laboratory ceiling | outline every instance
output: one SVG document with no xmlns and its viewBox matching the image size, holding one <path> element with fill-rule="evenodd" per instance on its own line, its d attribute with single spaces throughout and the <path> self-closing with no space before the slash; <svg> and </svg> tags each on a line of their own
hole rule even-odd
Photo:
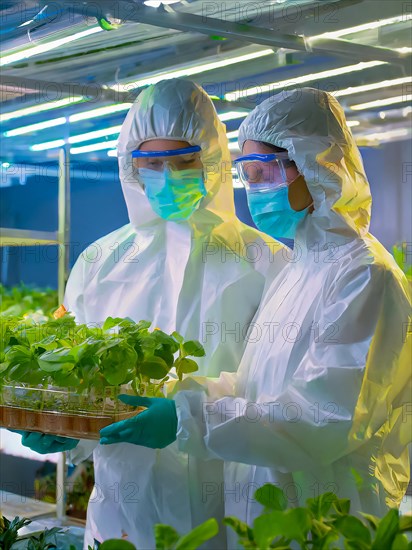
<svg viewBox="0 0 412 550">
<path fill-rule="evenodd" d="M 18 163 L 56 162 L 60 147 L 70 150 L 72 162 L 99 161 L 103 166 L 115 163 L 115 146 L 120 126 L 129 107 L 142 88 L 161 79 L 177 76 L 190 78 L 203 86 L 212 98 L 219 114 L 226 124 L 232 151 L 236 155 L 236 136 L 239 125 L 245 116 L 257 103 L 270 96 L 298 86 L 309 86 L 331 91 L 344 106 L 352 131 L 360 145 L 377 146 L 388 141 L 410 139 L 412 86 L 411 69 L 411 35 L 412 3 L 399 0 L 262 0 L 258 1 L 152 0 L 86 1 L 3 1 L 0 10 L 1 22 L 0 93 L 2 143 L 0 160 L 5 167 Z"/>
</svg>

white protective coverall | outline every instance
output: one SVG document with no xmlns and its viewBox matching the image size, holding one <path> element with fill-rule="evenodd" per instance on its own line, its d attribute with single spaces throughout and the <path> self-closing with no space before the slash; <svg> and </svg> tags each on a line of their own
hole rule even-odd
<svg viewBox="0 0 412 550">
<path fill-rule="evenodd" d="M 291 506 L 304 505 L 307 498 L 329 491 L 352 501 L 351 513 L 362 511 L 379 515 L 400 503 L 409 481 L 409 461 L 407 445 L 410 440 L 411 350 L 405 346 L 410 308 L 405 277 L 388 252 L 368 231 L 371 205 L 371 195 L 360 154 L 345 120 L 341 106 L 326 92 L 308 88 L 283 93 L 264 101 L 243 121 L 239 136 L 241 149 L 246 139 L 266 142 L 286 149 L 305 179 L 314 201 L 314 210 L 298 226 L 293 260 L 273 282 L 254 321 L 256 344 L 249 339 L 238 373 L 210 383 L 207 391 L 180 391 L 175 396 L 179 419 L 178 440 L 180 448 L 196 455 L 225 460 L 225 484 L 221 491 L 226 503 L 226 515 L 234 515 L 250 523 L 262 509 L 253 498 L 254 490 L 270 481 L 284 490 Z"/>
<path fill-rule="evenodd" d="M 205 347 L 206 356 L 199 360 L 199 375 L 219 376 L 221 370 L 236 371 L 243 353 L 245 328 L 252 320 L 261 300 L 266 278 L 272 278 L 284 265 L 285 247 L 267 236 L 241 223 L 235 216 L 230 157 L 225 129 L 206 93 L 192 82 L 175 79 L 161 82 L 144 90 L 131 108 L 123 124 L 118 145 L 120 177 L 131 223 L 94 242 L 78 259 L 68 281 L 64 306 L 74 314 L 78 323 L 100 323 L 110 316 L 130 317 L 135 320 L 148 320 L 165 332 L 179 331 L 187 339 L 199 339 Z M 94 446 L 95 487 L 88 508 L 85 548 L 95 539 L 99 541 L 124 535 L 140 549 L 155 548 L 153 526 L 156 522 L 170 524 L 183 534 L 207 518 L 224 514 L 222 501 L 202 503 L 203 479 L 209 482 L 223 478 L 222 461 L 203 462 L 178 452 L 176 443 L 160 451 L 125 443 L 102 446 L 82 440 L 69 455 L 74 464 L 89 456 Z M 178 222 L 164 221 L 153 212 L 132 168 L 131 153 L 144 142 L 156 138 L 183 140 L 202 147 L 201 159 L 206 171 L 206 196 L 190 220 Z M 224 548 L 226 543 L 222 538 L 214 546 Z"/>
</svg>

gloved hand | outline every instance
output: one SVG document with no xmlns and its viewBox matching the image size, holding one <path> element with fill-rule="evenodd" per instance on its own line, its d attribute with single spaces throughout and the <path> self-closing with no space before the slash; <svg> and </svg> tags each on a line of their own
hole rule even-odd
<svg viewBox="0 0 412 550">
<path fill-rule="evenodd" d="M 22 435 L 22 444 L 27 447 L 40 454 L 44 454 L 67 451 L 75 448 L 79 442 L 79 439 L 68 438 L 61 436 L 45 434 L 37 432 L 9 430 L 18 433 Z"/>
<path fill-rule="evenodd" d="M 101 439 L 100 442 L 103 445 L 115 443 L 126 442 L 155 449 L 164 448 L 176 440 L 177 424 L 176 406 L 174 401 L 166 398 L 153 398 L 134 396 L 122 394 L 118 396 L 122 402 L 136 407 L 140 406 L 147 407 L 147 409 L 133 417 L 110 425 L 100 430 Z"/>
</svg>

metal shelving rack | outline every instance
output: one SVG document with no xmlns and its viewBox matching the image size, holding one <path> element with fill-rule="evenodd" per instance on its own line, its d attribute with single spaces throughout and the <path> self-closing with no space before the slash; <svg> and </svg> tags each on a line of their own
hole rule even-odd
<svg viewBox="0 0 412 550">
<path fill-rule="evenodd" d="M 70 227 L 70 180 L 69 151 L 67 146 L 59 150 L 58 207 L 58 227 L 57 231 L 51 232 L 5 228 L 0 228 L 0 246 L 25 246 L 56 245 L 60 247 L 58 263 L 58 298 L 60 305 L 63 301 L 65 288 L 69 272 L 69 249 Z M 57 464 L 56 499 L 56 505 L 55 509 L 57 517 L 62 520 L 65 516 L 66 492 L 66 476 L 67 470 L 65 453 L 61 453 Z"/>
</svg>

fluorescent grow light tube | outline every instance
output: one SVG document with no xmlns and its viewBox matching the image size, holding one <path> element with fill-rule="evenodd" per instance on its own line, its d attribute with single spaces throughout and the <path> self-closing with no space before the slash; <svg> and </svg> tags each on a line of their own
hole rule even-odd
<svg viewBox="0 0 412 550">
<path fill-rule="evenodd" d="M 157 72 L 152 76 L 148 76 L 144 78 L 134 81 L 118 84 L 110 87 L 117 91 L 128 91 L 131 89 L 150 85 L 166 79 L 185 77 L 194 75 L 236 64 L 275 54 L 272 48 L 259 51 L 221 60 L 170 71 L 166 71 L 162 73 Z"/>
<path fill-rule="evenodd" d="M 412 101 L 412 94 L 408 94 L 406 95 L 398 96 L 394 97 L 386 98 L 382 100 L 377 100 L 350 106 L 350 109 L 355 110 L 363 110 L 373 108 L 386 106 L 398 103 L 409 102 L 407 101 Z"/>
<path fill-rule="evenodd" d="M 370 84 L 352 87 L 332 92 L 335 97 L 340 97 L 369 91 L 391 87 L 408 83 L 412 83 L 412 77 L 403 77 L 405 78 L 400 78 L 378 82 Z"/>
<path fill-rule="evenodd" d="M 68 142 L 71 144 L 77 143 L 111 135 L 120 133 L 121 125 L 119 125 L 104 129 L 98 130 L 74 136 L 68 137 Z"/>
<path fill-rule="evenodd" d="M 384 141 L 399 137 L 406 137 L 409 133 L 408 129 L 396 129 L 398 130 L 387 131 L 369 134 L 356 135 L 356 140 Z"/>
<path fill-rule="evenodd" d="M 84 101 L 83 96 L 74 96 L 72 97 L 50 102 L 21 109 L 14 111 L 4 113 L 0 115 L 0 122 L 4 122 L 12 119 L 30 115 L 49 110 L 58 108 L 72 104 L 78 103 Z"/>
<path fill-rule="evenodd" d="M 56 126 L 65 124 L 68 120 L 64 117 L 60 117 L 52 120 L 47 120 L 34 124 L 22 127 L 17 128 L 9 131 L 4 132 L 5 137 L 11 137 L 25 134 Z"/>
<path fill-rule="evenodd" d="M 239 135 L 239 130 L 234 130 L 236 131 L 228 132 L 227 134 L 227 138 L 230 139 L 236 139 Z"/>
<path fill-rule="evenodd" d="M 398 16 L 380 20 L 374 21 L 364 24 L 335 31 L 325 33 L 311 37 L 308 37 L 307 40 L 320 39 L 320 38 L 331 39 L 339 38 L 346 35 L 357 33 L 374 29 L 393 24 L 405 22 L 412 20 L 412 14 L 404 14 Z"/>
<path fill-rule="evenodd" d="M 368 62 L 361 62 L 354 65 L 345 66 L 330 70 L 322 71 L 318 73 L 313 73 L 294 78 L 291 77 L 286 80 L 276 82 L 239 91 L 230 92 L 225 94 L 224 98 L 229 101 L 236 101 L 237 99 L 267 92 L 277 89 L 281 89 L 293 87 L 297 85 L 320 79 L 324 79 L 354 72 L 361 71 L 381 65 L 386 64 L 386 62 L 380 61 L 372 61 Z"/>
<path fill-rule="evenodd" d="M 228 112 L 219 114 L 219 119 L 223 122 L 237 119 L 246 117 L 249 113 L 250 112 L 242 111 L 230 111 Z"/>
<path fill-rule="evenodd" d="M 59 47 L 66 44 L 83 38 L 104 30 L 97 26 L 64 38 L 58 39 L 47 43 L 29 47 L 19 52 L 3 55 L 0 59 L 0 66 L 2 66 L 17 62 Z"/>
<path fill-rule="evenodd" d="M 60 140 L 56 140 L 42 143 L 38 144 L 33 144 L 35 145 L 30 146 L 30 150 L 35 151 L 41 151 L 49 149 L 61 147 L 65 145 L 65 140 L 63 139 L 58 139 Z"/>
<path fill-rule="evenodd" d="M 69 122 L 74 122 L 87 119 L 110 114 L 122 111 L 129 109 L 132 105 L 132 103 L 121 103 L 119 104 L 115 104 L 108 106 L 94 109 L 71 115 L 69 118 Z"/>
</svg>

